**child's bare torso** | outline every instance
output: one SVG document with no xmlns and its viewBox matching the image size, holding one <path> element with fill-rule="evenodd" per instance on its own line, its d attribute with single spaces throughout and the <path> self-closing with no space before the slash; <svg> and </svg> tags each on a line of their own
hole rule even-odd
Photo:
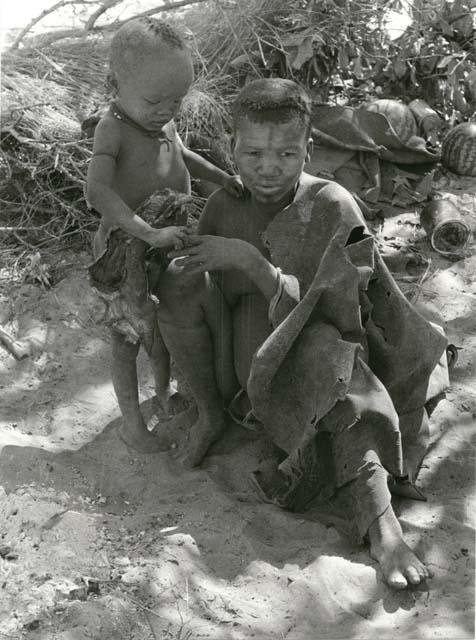
<svg viewBox="0 0 476 640">
<path fill-rule="evenodd" d="M 169 188 L 184 193 L 190 193 L 190 177 L 182 156 L 180 142 L 177 135 L 174 123 L 170 122 L 163 128 L 166 138 L 158 139 L 150 137 L 126 123 L 116 121 L 120 128 L 120 150 L 116 160 L 115 173 L 111 187 L 133 211 L 155 191 Z M 103 220 L 102 225 L 105 231 L 108 224 Z M 108 112 L 104 118 L 115 118 Z"/>
</svg>

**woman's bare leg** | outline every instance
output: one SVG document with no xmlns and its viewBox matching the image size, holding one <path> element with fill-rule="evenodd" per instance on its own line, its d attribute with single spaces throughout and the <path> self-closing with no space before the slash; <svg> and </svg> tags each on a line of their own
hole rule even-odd
<svg viewBox="0 0 476 640">
<path fill-rule="evenodd" d="M 388 487 L 388 473 L 382 466 L 377 454 L 369 449 L 365 455 L 356 478 L 349 485 L 352 506 L 357 526 L 363 538 L 367 532 L 370 540 L 370 555 L 379 562 L 384 578 L 388 585 L 395 589 L 405 589 L 409 584 L 416 585 L 430 577 L 430 572 L 404 541 L 402 529 L 391 504 L 391 497 Z"/>
<path fill-rule="evenodd" d="M 368 531 L 370 542 L 370 555 L 379 562 L 384 577 L 388 585 L 395 589 L 405 589 L 409 584 L 416 585 L 430 577 L 430 572 L 405 542 L 400 524 L 394 512 L 391 503 L 388 508 L 373 522 Z"/>
<path fill-rule="evenodd" d="M 181 270 L 172 264 L 161 280 L 159 290 L 160 303 L 158 313 L 160 329 L 165 343 L 190 388 L 198 408 L 198 419 L 191 429 L 189 439 L 182 457 L 184 465 L 190 467 L 199 465 L 211 444 L 222 434 L 225 425 L 223 409 L 237 388 L 233 365 L 231 319 L 224 300 L 220 292 L 210 280 L 208 275 L 195 277 L 183 277 Z"/>
</svg>

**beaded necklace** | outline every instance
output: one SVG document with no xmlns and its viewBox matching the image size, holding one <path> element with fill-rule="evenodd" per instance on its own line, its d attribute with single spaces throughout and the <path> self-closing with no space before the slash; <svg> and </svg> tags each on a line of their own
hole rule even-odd
<svg viewBox="0 0 476 640">
<path fill-rule="evenodd" d="M 159 152 L 161 144 L 165 144 L 168 152 L 172 141 L 167 136 L 164 131 L 154 132 L 148 130 L 128 116 L 115 102 L 111 102 L 110 106 L 111 112 L 114 117 L 128 125 L 133 127 L 148 137 L 155 139 L 159 142 Z"/>
</svg>

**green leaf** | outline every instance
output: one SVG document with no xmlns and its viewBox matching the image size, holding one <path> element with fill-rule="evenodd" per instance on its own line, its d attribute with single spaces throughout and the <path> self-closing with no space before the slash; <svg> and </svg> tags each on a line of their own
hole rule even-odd
<svg viewBox="0 0 476 640">
<path fill-rule="evenodd" d="M 439 18 L 437 23 L 437 27 L 439 27 L 444 35 L 451 36 L 453 35 L 453 27 L 447 22 L 442 18 Z"/>
<path fill-rule="evenodd" d="M 449 66 L 454 60 L 459 58 L 463 54 L 459 53 L 452 53 L 452 54 L 445 56 L 438 62 L 437 67 L 438 69 L 442 69 Z"/>
<path fill-rule="evenodd" d="M 293 60 L 291 64 L 292 68 L 298 70 L 309 60 L 313 57 L 314 53 L 313 40 L 312 36 L 308 36 L 300 44 L 297 49 L 296 55 Z"/>
<path fill-rule="evenodd" d="M 342 68 L 346 69 L 348 67 L 350 60 L 349 62 L 349 57 L 346 48 L 340 48 L 338 52 L 338 64 L 340 68 Z"/>
<path fill-rule="evenodd" d="M 230 62 L 230 66 L 234 68 L 238 68 L 248 64 L 250 64 L 250 56 L 247 54 L 241 54 L 235 58 Z"/>
<path fill-rule="evenodd" d="M 397 58 L 393 66 L 394 72 L 397 78 L 400 79 L 402 78 L 406 75 L 407 71 L 407 65 L 405 61 L 406 60 L 400 59 L 402 58 Z"/>
<path fill-rule="evenodd" d="M 362 79 L 363 77 L 363 72 L 360 55 L 358 57 L 354 59 L 353 64 L 353 70 L 354 76 L 358 79 Z"/>
<path fill-rule="evenodd" d="M 476 100 L 476 69 L 473 69 L 468 75 L 465 80 L 465 83 L 470 95 L 472 100 Z"/>
</svg>

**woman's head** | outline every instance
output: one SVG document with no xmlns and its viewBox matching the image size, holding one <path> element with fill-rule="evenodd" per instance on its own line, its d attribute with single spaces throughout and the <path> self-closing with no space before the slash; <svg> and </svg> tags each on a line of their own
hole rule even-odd
<svg viewBox="0 0 476 640">
<path fill-rule="evenodd" d="M 311 100 L 307 93 L 298 85 L 290 80 L 278 79 L 265 79 L 254 81 L 244 87 L 233 104 L 233 151 L 238 170 L 245 186 L 258 201 L 270 203 L 279 202 L 294 190 L 312 150 L 311 129 Z"/>
</svg>

